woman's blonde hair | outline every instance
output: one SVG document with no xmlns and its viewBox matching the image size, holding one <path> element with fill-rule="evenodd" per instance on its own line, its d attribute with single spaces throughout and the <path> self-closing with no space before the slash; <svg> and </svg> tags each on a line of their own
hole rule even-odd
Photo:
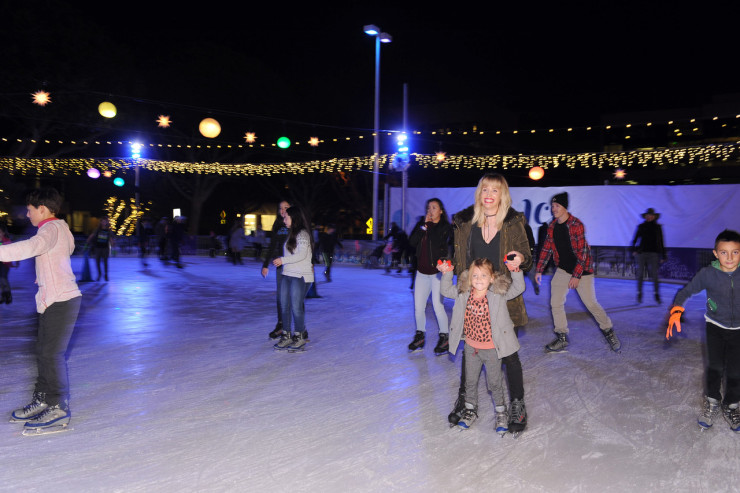
<svg viewBox="0 0 740 493">
<path fill-rule="evenodd" d="M 490 275 L 493 283 L 496 274 L 495 273 L 493 264 L 488 258 L 478 258 L 472 262 L 467 270 L 460 275 L 458 282 L 458 292 L 466 292 L 470 291 L 471 287 L 470 275 L 471 275 L 472 268 L 477 267 L 483 270 L 487 270 Z"/>
<path fill-rule="evenodd" d="M 500 197 L 500 202 L 496 217 L 496 227 L 499 231 L 502 228 L 504 220 L 511 206 L 512 201 L 507 181 L 501 174 L 495 173 L 487 173 L 480 179 L 476 189 L 475 197 L 473 223 L 480 227 L 484 225 L 485 218 L 481 196 L 483 187 L 487 185 L 493 185 L 499 187 Z"/>
</svg>

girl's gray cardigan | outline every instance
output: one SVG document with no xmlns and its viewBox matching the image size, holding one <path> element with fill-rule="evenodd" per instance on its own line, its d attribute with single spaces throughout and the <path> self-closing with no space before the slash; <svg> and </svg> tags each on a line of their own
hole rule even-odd
<svg viewBox="0 0 740 493">
<path fill-rule="evenodd" d="M 520 347 L 508 309 L 506 302 L 522 294 L 525 288 L 523 272 L 511 272 L 512 280 L 510 286 L 505 276 L 497 276 L 487 293 L 491 322 L 492 336 L 499 360 L 518 351 Z M 452 283 L 453 272 L 445 272 L 441 280 L 441 294 L 446 297 L 455 299 L 449 331 L 449 344 L 450 352 L 454 354 L 463 335 L 463 327 L 465 312 L 470 291 L 461 292 Z M 466 270 L 459 277 L 463 279 L 469 274 Z"/>
</svg>

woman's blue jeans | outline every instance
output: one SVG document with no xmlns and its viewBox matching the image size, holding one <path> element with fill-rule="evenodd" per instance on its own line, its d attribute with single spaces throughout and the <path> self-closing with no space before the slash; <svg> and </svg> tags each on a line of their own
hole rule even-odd
<svg viewBox="0 0 740 493">
<path fill-rule="evenodd" d="M 304 301 L 307 290 L 310 286 L 310 283 L 306 283 L 303 277 L 299 278 L 283 275 L 280 284 L 280 304 L 282 311 L 282 315 L 283 331 L 290 333 L 296 333 L 303 332 L 305 328 L 305 310 Z M 291 331 L 291 320 L 293 320 L 293 326 L 295 330 Z"/>
</svg>

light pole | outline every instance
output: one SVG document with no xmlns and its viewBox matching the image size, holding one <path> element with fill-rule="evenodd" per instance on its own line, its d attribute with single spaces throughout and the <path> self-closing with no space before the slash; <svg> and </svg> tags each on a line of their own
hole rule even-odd
<svg viewBox="0 0 740 493">
<path fill-rule="evenodd" d="M 372 241 L 377 240 L 378 222 L 379 222 L 377 197 L 379 185 L 379 107 L 380 85 L 380 43 L 388 43 L 392 41 L 392 37 L 386 33 L 381 32 L 379 27 L 372 25 L 365 25 L 363 29 L 365 33 L 375 38 L 375 84 L 374 107 L 374 154 L 373 175 L 372 208 Z"/>
</svg>

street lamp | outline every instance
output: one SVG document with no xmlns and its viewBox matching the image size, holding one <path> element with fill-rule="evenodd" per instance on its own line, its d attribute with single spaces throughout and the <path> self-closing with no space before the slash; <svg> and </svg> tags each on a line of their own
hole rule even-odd
<svg viewBox="0 0 740 493">
<path fill-rule="evenodd" d="M 379 222 L 377 197 L 378 193 L 379 165 L 379 107 L 380 85 L 380 43 L 391 43 L 392 37 L 386 33 L 381 32 L 380 28 L 372 24 L 370 25 L 365 25 L 363 29 L 365 33 L 375 38 L 375 84 L 374 107 L 374 159 L 373 170 L 372 213 L 372 241 L 377 240 L 378 222 Z"/>
</svg>

